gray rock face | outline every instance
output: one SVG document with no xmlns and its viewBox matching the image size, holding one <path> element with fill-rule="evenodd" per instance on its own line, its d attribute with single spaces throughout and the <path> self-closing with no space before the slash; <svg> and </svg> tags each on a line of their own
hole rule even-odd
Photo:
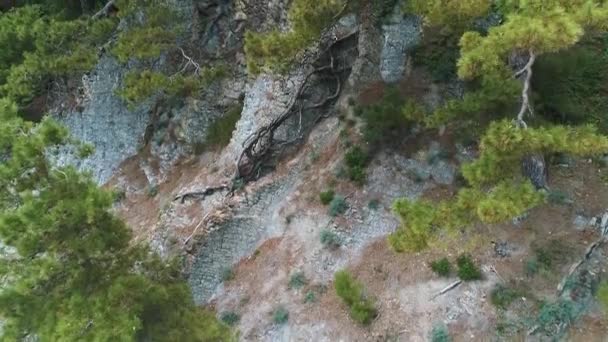
<svg viewBox="0 0 608 342">
<path fill-rule="evenodd" d="M 383 26 L 383 35 L 384 41 L 382 49 L 380 64 L 380 72 L 383 80 L 388 83 L 393 83 L 399 81 L 402 77 L 406 69 L 407 53 L 420 42 L 421 36 L 421 27 L 422 23 L 419 17 L 408 15 L 404 16 L 401 12 L 399 6 L 396 6 L 393 13 L 388 19 L 388 23 Z"/>
<path fill-rule="evenodd" d="M 188 281 L 192 289 L 195 302 L 199 304 L 207 302 L 212 296 L 217 287 L 222 281 L 222 273 L 224 269 L 229 268 L 240 259 L 252 253 L 260 242 L 271 237 L 280 235 L 284 228 L 280 226 L 282 221 L 279 217 L 279 211 L 282 206 L 287 195 L 292 192 L 298 184 L 298 173 L 302 170 L 296 167 L 288 176 L 275 182 L 256 192 L 253 198 L 249 198 L 249 203 L 236 213 L 233 218 L 209 234 L 206 238 L 202 246 L 198 248 L 198 253 L 191 268 Z"/>
<path fill-rule="evenodd" d="M 126 70 L 114 58 L 103 56 L 83 86 L 90 91 L 82 112 L 71 111 L 60 114 L 55 114 L 56 119 L 69 129 L 73 137 L 81 141 L 92 144 L 95 148 L 94 154 L 87 159 L 79 160 L 70 154 L 59 155 L 58 163 L 63 164 L 72 164 L 83 170 L 90 171 L 97 182 L 101 184 L 107 181 L 123 160 L 137 153 L 149 120 L 149 104 L 144 104 L 133 110 L 129 110 L 124 102 L 113 93 L 119 86 Z"/>
</svg>

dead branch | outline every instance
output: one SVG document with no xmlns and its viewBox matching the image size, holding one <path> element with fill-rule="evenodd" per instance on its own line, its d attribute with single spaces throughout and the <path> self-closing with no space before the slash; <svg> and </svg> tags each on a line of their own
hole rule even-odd
<svg viewBox="0 0 608 342">
<path fill-rule="evenodd" d="M 95 20 L 106 17 L 110 15 L 110 13 L 117 11 L 117 8 L 115 4 L 115 0 L 111 0 L 107 2 L 105 6 L 91 17 L 92 20 Z"/>
<path fill-rule="evenodd" d="M 432 299 L 434 299 L 439 296 L 444 294 L 459 286 L 462 282 L 462 280 L 459 280 L 452 283 L 443 289 L 432 297 Z"/>
<path fill-rule="evenodd" d="M 185 203 L 186 200 L 191 198 L 194 199 L 204 200 L 208 196 L 212 195 L 217 192 L 228 189 L 228 184 L 223 184 L 218 186 L 208 187 L 200 191 L 194 192 L 190 192 L 178 195 L 172 200 L 175 201 L 180 200 L 181 204 Z"/>
<path fill-rule="evenodd" d="M 198 75 L 200 74 L 200 68 L 201 70 L 200 64 L 194 61 L 193 58 L 189 57 L 181 47 L 179 49 L 183 57 L 187 62 L 184 66 L 178 73 L 182 73 L 185 72 L 188 67 L 192 65 L 195 69 L 195 74 Z"/>
<path fill-rule="evenodd" d="M 533 72 L 532 67 L 535 61 L 536 56 L 533 50 L 529 50 L 529 59 L 525 66 L 519 71 L 515 73 L 514 77 L 518 78 L 520 76 L 525 73 L 524 83 L 522 93 L 522 102 L 519 113 L 517 115 L 516 122 L 518 126 L 523 128 L 527 128 L 527 125 L 523 119 L 526 112 L 528 112 L 532 115 L 533 114 L 531 106 L 529 100 L 529 96 L 530 84 Z"/>
</svg>

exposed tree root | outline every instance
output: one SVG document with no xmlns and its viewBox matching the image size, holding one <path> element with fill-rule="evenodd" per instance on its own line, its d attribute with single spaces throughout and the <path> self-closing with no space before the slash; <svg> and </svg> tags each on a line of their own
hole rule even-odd
<svg viewBox="0 0 608 342">
<path fill-rule="evenodd" d="M 338 98 L 342 88 L 342 84 L 339 73 L 351 67 L 337 68 L 332 49 L 338 42 L 343 41 L 358 33 L 356 31 L 352 33 L 334 41 L 321 55 L 319 59 L 326 55 L 329 55 L 329 64 L 313 69 L 306 74 L 302 83 L 296 90 L 287 107 L 281 114 L 268 124 L 260 128 L 245 141 L 243 150 L 237 161 L 237 171 L 235 179 L 241 179 L 247 181 L 259 177 L 260 169 L 264 162 L 274 155 L 280 154 L 286 146 L 293 144 L 299 141 L 304 137 L 305 133 L 302 127 L 302 112 L 306 110 L 312 110 L 321 108 Z M 335 82 L 335 92 L 319 102 L 305 107 L 301 98 L 312 76 L 327 73 L 330 78 L 333 78 Z M 285 141 L 279 141 L 275 140 L 275 131 L 284 124 L 286 120 L 294 116 L 298 114 L 299 120 L 298 131 L 293 138 Z M 316 123 L 325 116 L 321 113 L 312 123 Z"/>
</svg>

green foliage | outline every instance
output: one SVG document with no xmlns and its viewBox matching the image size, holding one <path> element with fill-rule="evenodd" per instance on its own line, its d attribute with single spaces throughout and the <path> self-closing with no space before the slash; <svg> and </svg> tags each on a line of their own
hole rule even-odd
<svg viewBox="0 0 608 342">
<path fill-rule="evenodd" d="M 458 27 L 467 24 L 473 19 L 485 15 L 490 8 L 491 1 L 485 0 L 410 0 L 405 3 L 405 10 L 415 13 L 424 17 L 426 24 L 435 26 L 436 25 L 442 26 L 447 25 Z"/>
<path fill-rule="evenodd" d="M 127 74 L 124 80 L 124 86 L 116 93 L 132 107 L 145 100 L 155 95 L 160 94 L 170 97 L 187 97 L 195 95 L 204 87 L 224 75 L 224 69 L 220 67 L 212 67 L 203 69 L 201 75 L 192 75 L 186 76 L 179 74 L 169 77 L 162 73 L 149 70 L 137 71 L 132 71 Z M 225 122 L 221 122 L 214 126 L 212 125 L 210 133 L 217 135 L 217 140 L 223 142 L 226 126 Z M 240 117 L 240 113 L 234 113 L 230 110 L 228 120 L 234 120 L 235 116 Z"/>
<path fill-rule="evenodd" d="M 220 316 L 220 320 L 224 323 L 229 326 L 233 326 L 237 324 L 240 320 L 240 316 L 236 313 L 232 311 L 226 311 L 228 312 L 223 312 Z"/>
<path fill-rule="evenodd" d="M 458 268 L 457 273 L 460 279 L 467 281 L 478 280 L 482 278 L 481 270 L 480 272 L 479 268 L 475 264 L 470 256 L 466 255 L 461 255 L 457 260 L 457 266 Z"/>
<path fill-rule="evenodd" d="M 204 145 L 218 147 L 224 147 L 228 145 L 231 139 L 237 123 L 240 119 L 244 103 L 240 102 L 228 110 L 225 115 L 213 121 L 211 125 L 209 126 L 207 136 Z"/>
<path fill-rule="evenodd" d="M 335 217 L 345 213 L 349 206 L 344 197 L 339 195 L 336 195 L 332 200 L 329 205 L 329 212 L 328 210 L 329 215 Z"/>
<path fill-rule="evenodd" d="M 328 205 L 333 199 L 335 195 L 335 194 L 334 190 L 330 189 L 320 193 L 319 196 L 320 200 L 323 205 Z"/>
<path fill-rule="evenodd" d="M 312 303 L 316 301 L 316 296 L 314 291 L 310 290 L 305 294 L 304 303 L 309 304 L 307 303 Z"/>
<path fill-rule="evenodd" d="M 0 165 L 0 238 L 3 244 L 15 249 L 16 255 L 9 258 L 3 257 L 0 272 L 3 283 L 0 293 L 0 314 L 6 322 L 2 338 L 9 341 L 20 340 L 29 333 L 44 341 L 123 340 L 142 339 L 152 341 L 181 340 L 230 340 L 230 333 L 213 315 L 196 307 L 175 261 L 164 261 L 143 246 L 132 244 L 130 229 L 110 211 L 114 198 L 112 192 L 100 189 L 88 175 L 83 175 L 71 167 L 51 167 L 47 150 L 69 141 L 66 130 L 48 118 L 36 125 L 22 120 L 17 114 L 17 105 L 5 99 L 0 99 L 0 149 L 5 153 Z"/>
<path fill-rule="evenodd" d="M 440 82 L 446 82 L 456 78 L 456 64 L 459 57 L 459 52 L 458 43 L 460 36 L 452 30 L 446 29 L 426 29 L 423 41 L 415 49 L 412 56 L 415 65 L 424 67 L 430 74 L 433 81 Z"/>
<path fill-rule="evenodd" d="M 446 277 L 450 275 L 451 271 L 451 265 L 448 259 L 444 257 L 444 258 L 431 262 L 430 266 L 433 271 L 440 276 Z"/>
<path fill-rule="evenodd" d="M 368 202 L 368 208 L 371 210 L 378 210 L 381 204 L 379 200 L 377 199 L 373 199 Z"/>
<path fill-rule="evenodd" d="M 230 267 L 224 267 L 221 272 L 221 276 L 222 280 L 226 282 L 229 281 L 233 280 L 235 278 L 235 274 L 233 269 Z"/>
<path fill-rule="evenodd" d="M 351 148 L 346 152 L 345 157 L 345 162 L 347 169 L 348 175 L 350 180 L 358 184 L 363 184 L 366 180 L 367 176 L 365 170 L 369 160 L 369 156 L 360 146 L 356 146 Z"/>
<path fill-rule="evenodd" d="M 446 324 L 435 324 L 432 329 L 430 334 L 430 338 L 431 342 L 449 342 L 452 340 L 449 335 L 448 327 L 444 325 Z"/>
<path fill-rule="evenodd" d="M 320 240 L 323 246 L 330 248 L 339 248 L 342 242 L 339 236 L 334 232 L 327 229 L 325 229 L 321 231 L 320 236 Z"/>
<path fill-rule="evenodd" d="M 549 120 L 565 124 L 575 124 L 592 123 L 598 126 L 602 132 L 608 132 L 608 102 L 602 94 L 606 93 L 608 81 L 608 37 L 602 36 L 585 39 L 574 47 L 560 52 L 541 56 L 535 65 L 532 84 L 536 96 L 535 100 L 535 111 Z"/>
<path fill-rule="evenodd" d="M 491 291 L 490 299 L 492 304 L 497 307 L 506 310 L 512 302 L 519 298 L 522 294 L 519 290 L 511 288 L 501 284 L 497 284 Z"/>
<path fill-rule="evenodd" d="M 136 1 L 129 1 L 124 11 L 123 17 L 137 17 L 137 12 L 141 12 L 143 16 L 143 20 L 136 18 L 130 21 L 130 28 L 120 33 L 114 46 L 111 51 L 117 58 L 120 62 L 125 63 L 131 59 L 145 60 L 149 60 L 157 58 L 164 52 L 170 49 L 176 45 L 177 34 L 180 28 L 174 23 L 179 22 L 177 15 L 171 7 L 161 2 L 143 1 L 143 3 Z"/>
<path fill-rule="evenodd" d="M 571 323 L 577 316 L 575 303 L 570 300 L 565 300 L 561 299 L 556 302 L 545 303 L 541 308 L 537 318 L 538 330 L 543 333 L 549 336 L 558 335 L 562 327 Z"/>
<path fill-rule="evenodd" d="M 67 20 L 62 20 L 57 17 L 53 17 L 43 11 L 41 7 L 30 5 L 14 9 L 5 14 L 0 15 L 0 45 L 4 47 L 0 53 L 0 96 L 7 97 L 21 105 L 25 105 L 41 92 L 50 80 L 61 77 L 76 75 L 89 70 L 94 66 L 97 60 L 96 46 L 108 39 L 116 25 L 116 21 L 112 19 L 104 19 L 94 22 L 83 19 Z"/>
<path fill-rule="evenodd" d="M 289 317 L 289 313 L 286 308 L 285 308 L 281 306 L 276 309 L 273 313 L 273 322 L 278 325 L 280 325 L 284 324 L 288 321 Z"/>
<path fill-rule="evenodd" d="M 364 293 L 363 285 L 352 277 L 346 270 L 336 272 L 334 279 L 334 286 L 337 294 L 350 309 L 351 317 L 356 321 L 362 324 L 369 324 L 376 317 L 377 313 L 374 303 Z"/>
<path fill-rule="evenodd" d="M 152 198 L 157 196 L 159 190 L 158 185 L 154 184 L 150 184 L 146 189 L 146 192 L 147 196 Z"/>
<path fill-rule="evenodd" d="M 549 203 L 559 205 L 571 204 L 573 200 L 571 200 L 566 192 L 558 190 L 553 190 L 548 192 L 547 199 Z"/>
<path fill-rule="evenodd" d="M 285 72 L 289 67 L 297 54 L 319 37 L 323 29 L 330 24 L 341 11 L 345 4 L 345 0 L 294 0 L 289 10 L 288 16 L 292 29 L 286 32 L 280 32 L 276 29 L 266 33 L 256 33 L 249 31 L 245 33 L 245 51 L 247 58 L 247 66 L 250 73 L 257 74 L 263 71 L 270 71 Z"/>
<path fill-rule="evenodd" d="M 308 280 L 307 280 L 303 271 L 299 271 L 294 273 L 290 276 L 289 283 L 288 285 L 289 289 L 299 289 L 303 287 L 308 284 Z"/>
<path fill-rule="evenodd" d="M 376 103 L 357 108 L 357 112 L 362 118 L 364 122 L 363 133 L 365 140 L 374 146 L 389 143 L 393 143 L 402 139 L 411 125 L 411 118 L 405 115 L 406 102 L 403 95 L 399 93 L 398 87 L 390 87 L 386 89 L 382 99 Z M 421 112 L 417 112 L 413 111 L 413 113 L 418 113 L 419 117 L 412 113 L 410 116 L 417 119 L 421 117 Z"/>
<path fill-rule="evenodd" d="M 597 299 L 603 307 L 605 311 L 608 311 L 608 282 L 604 281 L 600 285 L 597 291 L 596 296 Z"/>
</svg>

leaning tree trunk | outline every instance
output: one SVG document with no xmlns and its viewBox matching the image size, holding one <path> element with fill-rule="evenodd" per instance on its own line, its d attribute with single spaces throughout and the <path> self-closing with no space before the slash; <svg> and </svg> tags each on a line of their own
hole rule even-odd
<svg viewBox="0 0 608 342">
<path fill-rule="evenodd" d="M 547 189 L 548 168 L 546 164 L 545 159 L 543 155 L 539 153 L 529 154 L 523 157 L 522 162 L 522 174 L 531 181 L 532 184 L 538 189 Z"/>
</svg>

